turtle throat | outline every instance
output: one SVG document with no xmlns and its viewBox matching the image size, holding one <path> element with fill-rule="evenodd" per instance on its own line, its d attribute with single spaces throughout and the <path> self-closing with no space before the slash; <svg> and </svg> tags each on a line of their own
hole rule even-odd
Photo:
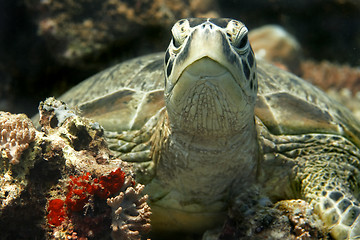
<svg viewBox="0 0 360 240">
<path fill-rule="evenodd" d="M 254 121 L 254 105 L 237 82 L 231 72 L 224 66 L 208 57 L 203 57 L 189 65 L 182 73 L 173 88 L 170 95 L 165 99 L 172 131 L 181 133 L 195 137 L 203 138 L 216 137 L 224 137 L 228 138 L 233 135 L 237 135 L 250 123 Z"/>
</svg>

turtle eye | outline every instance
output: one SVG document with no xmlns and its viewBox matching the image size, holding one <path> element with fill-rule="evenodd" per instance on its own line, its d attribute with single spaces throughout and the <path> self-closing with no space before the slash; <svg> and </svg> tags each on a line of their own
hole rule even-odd
<svg viewBox="0 0 360 240">
<path fill-rule="evenodd" d="M 178 48 L 183 44 L 189 33 L 189 29 L 190 27 L 188 21 L 185 19 L 178 21 L 173 27 L 171 31 L 172 31 L 172 37 L 173 35 L 172 42 L 173 46 L 176 48 Z"/>
<path fill-rule="evenodd" d="M 248 42 L 248 37 L 247 33 L 243 34 L 243 36 L 238 36 L 240 35 L 239 33 L 235 35 L 234 35 L 227 33 L 227 36 L 231 43 L 235 48 L 242 49 L 246 47 Z"/>
<path fill-rule="evenodd" d="M 246 33 L 241 39 L 242 40 L 238 41 L 238 46 L 236 46 L 234 47 L 240 48 L 244 48 L 246 45 L 248 41 L 248 37 Z"/>
<path fill-rule="evenodd" d="M 248 40 L 248 31 L 246 27 L 241 23 L 237 21 L 232 21 L 228 24 L 226 33 L 231 43 L 234 47 L 239 49 L 243 49 L 247 46 Z"/>
<path fill-rule="evenodd" d="M 181 45 L 181 43 L 173 37 L 172 40 L 172 42 L 175 48 L 179 48 Z"/>
</svg>

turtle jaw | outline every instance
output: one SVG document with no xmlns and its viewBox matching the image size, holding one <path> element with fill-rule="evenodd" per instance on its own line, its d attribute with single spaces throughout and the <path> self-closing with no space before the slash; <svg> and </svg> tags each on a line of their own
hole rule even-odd
<svg viewBox="0 0 360 240">
<path fill-rule="evenodd" d="M 172 105 L 180 107 L 184 104 L 188 104 L 190 99 L 197 95 L 202 94 L 196 89 L 204 85 L 202 92 L 210 96 L 210 92 L 220 98 L 219 101 L 225 101 L 229 100 L 229 104 L 236 103 L 234 111 L 238 111 L 242 109 L 241 105 L 251 105 L 250 99 L 246 97 L 246 94 L 234 76 L 228 68 L 217 61 L 207 56 L 204 56 L 194 61 L 185 68 L 182 72 L 171 90 L 170 94 L 167 96 L 168 102 L 167 100 L 168 105 Z M 210 90 L 209 94 L 203 91 L 205 90 Z M 179 113 L 185 109 L 179 109 Z M 191 102 L 191 104 L 196 104 L 196 102 Z"/>
</svg>

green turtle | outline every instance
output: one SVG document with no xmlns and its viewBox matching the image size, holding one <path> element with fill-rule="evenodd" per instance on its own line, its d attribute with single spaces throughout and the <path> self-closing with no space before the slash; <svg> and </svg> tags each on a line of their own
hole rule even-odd
<svg viewBox="0 0 360 240">
<path fill-rule="evenodd" d="M 309 202 L 334 239 L 360 239 L 360 209 L 359 205 L 360 161 L 360 124 L 347 109 L 327 96 L 324 92 L 294 75 L 255 58 L 247 36 L 249 32 L 243 23 L 230 19 L 191 18 L 179 20 L 172 28 L 172 39 L 166 52 L 140 57 L 109 68 L 84 81 L 63 95 L 61 99 L 79 109 L 82 114 L 97 121 L 104 127 L 111 149 L 122 159 L 132 164 L 137 179 L 146 185 L 145 192 L 150 195 L 150 203 L 153 212 L 152 223 L 154 231 L 171 231 L 200 232 L 218 225 L 224 220 L 229 200 L 256 185 L 273 200 L 301 198 Z"/>
</svg>

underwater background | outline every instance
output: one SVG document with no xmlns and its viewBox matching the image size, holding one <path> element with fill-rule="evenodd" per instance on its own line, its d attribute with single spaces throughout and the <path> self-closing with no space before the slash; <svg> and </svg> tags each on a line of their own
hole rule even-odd
<svg viewBox="0 0 360 240">
<path fill-rule="evenodd" d="M 126 205 L 131 210 L 135 207 L 137 216 L 143 213 L 139 228 L 146 234 L 149 230 L 150 210 L 142 193 L 143 186 L 137 185 L 129 173 L 133 170 L 119 158 L 114 160 L 99 124 L 77 115 L 55 98 L 49 98 L 39 106 L 41 131 L 37 130 L 29 118 L 38 112 L 39 102 L 51 96 L 58 97 L 81 81 L 106 68 L 128 59 L 146 54 L 166 50 L 171 37 L 170 29 L 178 19 L 192 17 L 227 17 L 243 21 L 250 31 L 249 38 L 256 55 L 313 83 L 345 105 L 360 119 L 360 0 L 258 0 L 254 1 L 236 0 L 36 0 L 0 0 L 0 131 L 3 137 L 1 152 L 0 185 L 0 239 L 81 239 L 88 235 L 90 239 L 109 238 L 111 225 L 115 233 L 124 222 L 132 224 L 133 214 L 123 214 L 119 209 Z M 300 200 L 295 203 L 297 211 L 291 212 L 285 202 L 278 204 L 278 219 L 290 219 L 281 226 L 298 226 L 297 231 L 290 233 L 304 236 L 303 230 L 319 239 L 332 239 L 324 235 L 319 227 L 309 228 L 307 223 L 319 223 L 309 215 L 307 202 Z M 261 212 L 259 216 L 266 221 L 255 227 L 256 232 L 262 234 L 262 239 L 268 239 L 267 230 L 278 230 L 275 224 L 271 226 L 268 212 Z M 119 192 L 128 192 L 122 200 L 114 195 Z M 125 216 L 110 218 L 112 212 Z M 284 227 L 280 232 L 290 234 Z M 59 110 L 62 120 L 56 116 Z"/>
<path fill-rule="evenodd" d="M 276 24 L 281 26 L 299 42 L 300 49 L 292 58 L 297 60 L 296 66 L 292 66 L 288 69 L 303 77 L 312 81 L 323 89 L 338 92 L 345 91 L 346 98 L 358 101 L 360 86 L 359 68 L 360 64 L 360 0 L 304 0 L 298 1 L 276 0 L 259 0 L 255 1 L 235 0 L 174 0 L 19 0 L 9 1 L 1 0 L 0 5 L 0 110 L 15 113 L 23 112 L 31 116 L 37 112 L 38 103 L 49 96 L 57 97 L 74 85 L 97 72 L 121 61 L 145 54 L 165 50 L 169 42 L 171 26 L 177 19 L 191 17 L 228 17 L 243 21 L 250 30 L 269 24 Z"/>
</svg>

